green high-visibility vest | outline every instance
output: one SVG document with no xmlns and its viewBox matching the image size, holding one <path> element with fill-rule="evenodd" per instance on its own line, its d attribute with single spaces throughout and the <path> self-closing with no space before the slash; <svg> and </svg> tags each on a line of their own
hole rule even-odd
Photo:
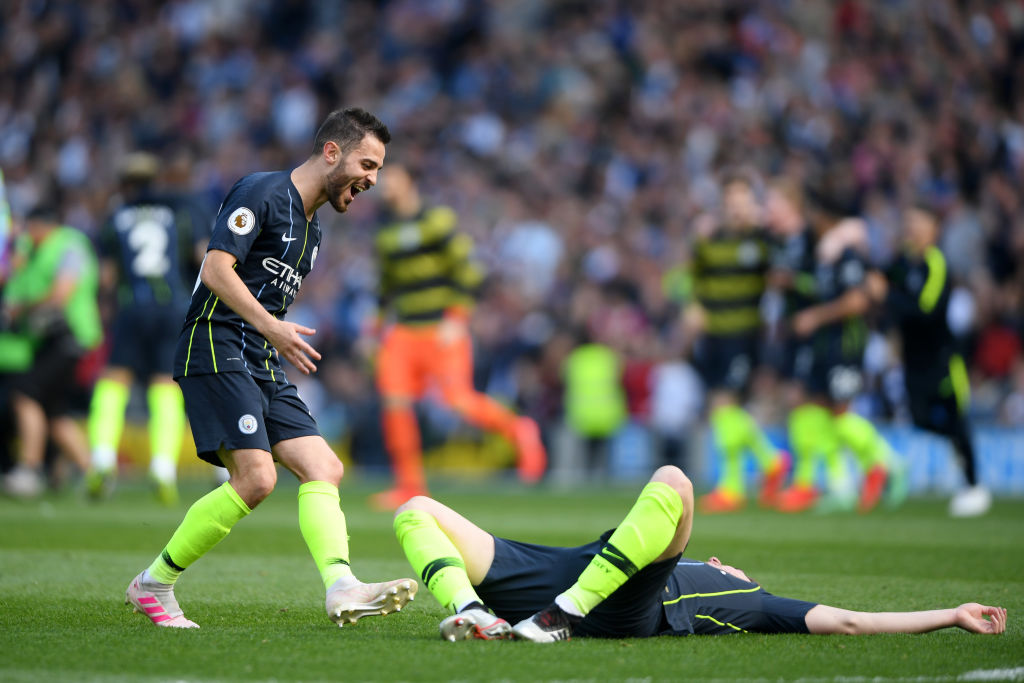
<svg viewBox="0 0 1024 683">
<path fill-rule="evenodd" d="M 622 385 L 620 359 L 611 348 L 598 344 L 585 344 L 572 351 L 566 360 L 565 377 L 565 406 L 567 422 L 572 429 L 583 436 L 597 438 L 608 437 L 620 428 L 627 415 L 626 399 Z"/>
<path fill-rule="evenodd" d="M 39 245 L 33 245 L 26 235 L 22 236 L 17 247 L 18 251 L 27 258 L 12 274 L 4 290 L 4 298 L 10 305 L 32 305 L 47 299 L 55 283 L 60 267 L 66 258 L 75 258 L 80 265 L 80 272 L 72 294 L 68 299 L 62 311 L 69 328 L 80 346 L 86 349 L 96 348 L 102 341 L 102 326 L 97 300 L 99 275 L 97 259 L 89 239 L 79 230 L 65 226 L 55 228 Z"/>
</svg>

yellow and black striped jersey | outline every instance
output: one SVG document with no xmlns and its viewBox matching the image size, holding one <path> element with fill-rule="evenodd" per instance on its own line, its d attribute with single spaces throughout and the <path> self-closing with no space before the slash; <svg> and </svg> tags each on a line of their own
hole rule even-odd
<svg viewBox="0 0 1024 683">
<path fill-rule="evenodd" d="M 380 274 L 379 298 L 382 311 L 388 308 L 399 322 L 413 324 L 434 322 L 441 319 L 447 310 L 457 307 L 467 308 L 472 305 L 476 293 L 483 279 L 483 270 L 471 260 L 472 240 L 468 235 L 456 232 L 456 213 L 448 207 L 434 207 L 409 220 L 393 222 L 381 228 L 375 238 Z"/>
<path fill-rule="evenodd" d="M 718 336 L 738 336 L 756 333 L 761 323 L 760 302 L 766 287 L 766 275 L 771 261 L 772 243 L 767 231 L 759 229 L 746 232 L 719 231 L 707 238 L 698 239 L 694 245 L 693 256 L 694 291 L 697 299 L 706 312 L 706 333 Z"/>
</svg>

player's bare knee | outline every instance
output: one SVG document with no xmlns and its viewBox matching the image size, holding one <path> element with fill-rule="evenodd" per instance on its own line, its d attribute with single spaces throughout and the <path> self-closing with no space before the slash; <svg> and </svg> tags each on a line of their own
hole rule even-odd
<svg viewBox="0 0 1024 683">
<path fill-rule="evenodd" d="M 249 507 L 253 508 L 265 499 L 272 492 L 276 485 L 277 477 L 276 469 L 271 463 L 270 466 L 262 466 L 251 469 L 232 478 L 231 483 L 240 497 L 244 500 Z"/>
<path fill-rule="evenodd" d="M 413 511 L 422 511 L 431 514 L 435 503 L 432 499 L 426 496 L 414 496 L 398 507 L 395 512 L 396 517 L 404 512 Z"/>
<path fill-rule="evenodd" d="M 682 470 L 676 466 L 668 465 L 661 467 L 655 472 L 650 481 L 653 482 L 662 482 L 672 487 L 680 496 L 684 504 L 684 510 L 692 510 L 693 490 L 692 483 Z"/>
<path fill-rule="evenodd" d="M 344 466 L 340 459 L 335 456 L 334 457 L 326 458 L 322 466 L 321 480 L 326 481 L 334 485 L 339 485 L 344 475 Z"/>
</svg>

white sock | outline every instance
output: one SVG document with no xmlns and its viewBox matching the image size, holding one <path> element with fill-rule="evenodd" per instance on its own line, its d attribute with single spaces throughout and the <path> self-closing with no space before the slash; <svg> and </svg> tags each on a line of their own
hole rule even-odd
<svg viewBox="0 0 1024 683">
<path fill-rule="evenodd" d="M 91 463 L 94 469 L 104 472 L 112 470 L 116 467 L 117 453 L 115 449 L 107 447 L 97 447 L 93 449 L 91 456 Z"/>
<path fill-rule="evenodd" d="M 155 454 L 152 459 L 150 466 L 150 473 L 153 478 L 162 483 L 175 483 L 177 467 L 173 459 L 165 455 Z"/>
<path fill-rule="evenodd" d="M 568 614 L 583 618 L 585 615 L 581 613 L 578 607 L 564 594 L 560 594 L 554 600 L 555 604 Z"/>
<path fill-rule="evenodd" d="M 145 584 L 152 592 L 169 591 L 172 589 L 172 585 L 161 583 L 150 574 L 147 568 L 143 573 L 140 583 Z"/>
</svg>

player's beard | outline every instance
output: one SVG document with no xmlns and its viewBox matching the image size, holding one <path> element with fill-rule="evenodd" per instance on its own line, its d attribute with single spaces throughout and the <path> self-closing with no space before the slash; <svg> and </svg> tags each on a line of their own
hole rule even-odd
<svg viewBox="0 0 1024 683">
<path fill-rule="evenodd" d="M 339 168 L 327 175 L 325 182 L 325 187 L 328 198 L 328 201 L 337 212 L 343 213 L 347 211 L 347 205 L 342 202 L 342 193 L 348 191 L 348 189 L 342 179 L 342 170 Z"/>
</svg>

